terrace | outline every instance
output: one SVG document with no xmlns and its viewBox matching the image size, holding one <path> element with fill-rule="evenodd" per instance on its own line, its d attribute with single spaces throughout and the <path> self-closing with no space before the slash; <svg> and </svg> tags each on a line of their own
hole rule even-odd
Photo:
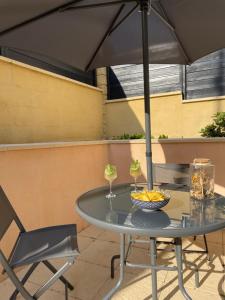
<svg viewBox="0 0 225 300">
<path fill-rule="evenodd" d="M 74 266 L 68 272 L 66 277 L 74 284 L 75 290 L 69 293 L 69 300 L 99 300 L 111 289 L 118 277 L 118 271 L 113 281 L 110 276 L 109 258 L 113 255 L 118 252 L 119 245 L 118 240 L 118 235 L 100 229 L 93 226 L 89 226 L 79 233 L 78 240 L 81 254 Z M 193 299 L 223 299 L 225 285 L 224 281 L 225 273 L 222 265 L 224 257 L 222 253 L 221 245 L 218 241 L 218 235 L 212 234 L 208 236 L 210 248 L 211 260 L 209 263 L 204 255 L 188 254 L 186 258 L 199 266 L 201 286 L 197 289 L 195 288 L 192 271 L 185 269 L 184 274 L 185 286 Z M 151 299 L 151 275 L 150 271 L 146 270 L 126 269 L 124 284 L 121 289 L 113 298 L 119 300 L 126 299 L 137 299 L 135 300 Z M 159 299 L 183 299 L 179 291 L 177 284 L 177 277 L 176 272 L 158 271 L 158 283 Z M 29 280 L 26 286 L 30 291 L 34 291 L 42 284 L 44 279 L 51 275 L 44 266 L 40 266 Z M 132 250 L 128 259 L 140 263 L 149 263 L 148 245 L 138 244 Z M 64 300 L 64 285 L 58 282 L 40 299 L 47 300 Z M 8 299 L 15 288 L 8 279 L 0 284 L 1 299 Z M 170 252 L 161 252 L 158 258 L 159 262 L 174 264 L 174 254 Z M 193 247 L 193 239 L 187 239 L 183 242 L 185 247 Z M 194 244 L 194 249 L 201 249 L 203 244 L 200 238 Z M 24 269 L 17 274 L 20 276 L 26 271 Z M 59 267 L 59 262 L 55 261 L 54 265 Z M 222 232 L 219 237 L 222 239 Z M 21 296 L 17 299 L 23 299 Z"/>
<path fill-rule="evenodd" d="M 125 141 L 105 140 L 102 135 L 114 136 L 144 127 L 142 111 L 143 98 L 126 101 L 105 102 L 101 90 L 6 59 L 1 59 L 1 69 L 3 75 L 0 83 L 4 87 L 1 102 L 7 110 L 1 112 L 1 130 L 0 163 L 1 167 L 0 182 L 21 219 L 28 230 L 40 227 L 61 224 L 74 223 L 78 224 L 78 241 L 81 254 L 72 268 L 68 271 L 67 276 L 76 288 L 70 294 L 70 299 L 88 300 L 93 299 L 101 299 L 114 284 L 118 276 L 118 264 L 115 280 L 110 279 L 110 257 L 119 252 L 118 235 L 89 225 L 75 213 L 75 202 L 79 195 L 89 190 L 106 184 L 103 175 L 104 167 L 109 161 L 118 167 L 118 178 L 115 183 L 131 182 L 128 170 L 131 159 L 139 159 L 143 168 L 143 176 L 140 180 L 146 180 L 145 159 L 145 140 Z M 225 138 L 205 139 L 197 137 L 198 130 L 209 116 L 218 110 L 218 106 L 225 111 L 225 99 L 210 99 L 182 104 L 180 92 L 166 95 L 159 95 L 153 98 L 153 125 L 156 129 L 156 136 L 167 128 L 176 138 L 164 140 L 153 140 L 153 161 L 159 163 L 191 163 L 195 157 L 209 157 L 216 166 L 216 191 L 225 195 L 224 158 Z M 220 231 L 207 236 L 211 258 L 209 263 L 205 255 L 188 254 L 186 258 L 199 266 L 200 274 L 200 286 L 197 290 L 194 286 L 193 272 L 185 269 L 185 286 L 193 299 L 224 299 L 225 281 L 224 259 L 225 245 L 224 232 Z M 151 273 L 147 270 L 143 271 L 127 268 L 123 287 L 112 299 L 151 299 Z M 159 299 L 183 299 L 177 286 L 176 272 L 158 271 Z M 129 260 L 146 264 L 149 260 L 148 245 L 137 245 L 133 247 Z M 48 275 L 45 267 L 39 267 L 27 283 L 28 290 L 34 291 Z M 41 299 L 51 300 L 64 299 L 64 287 L 58 281 Z M 8 278 L 1 276 L 0 299 L 7 299 L 14 288 Z M 13 227 L 2 244 L 7 254 L 10 250 L 17 232 Z M 195 242 L 192 238 L 184 240 L 184 246 L 199 249 L 204 247 L 200 236 Z M 173 253 L 163 252 L 158 255 L 158 261 L 171 264 L 175 262 Z M 160 119 L 165 118 L 165 110 L 169 122 L 165 123 L 159 122 L 154 115 L 161 106 Z M 175 118 L 171 102 L 175 105 L 179 119 Z M 195 138 L 178 138 L 178 136 L 193 136 L 194 129 L 196 134 Z M 194 120 L 194 112 L 197 112 L 203 116 Z M 22 269 L 18 273 L 20 277 L 26 271 Z M 19 102 L 17 99 L 18 92 L 21 97 Z M 183 119 L 179 118 L 182 110 Z M 56 267 L 60 262 L 56 261 Z"/>
</svg>

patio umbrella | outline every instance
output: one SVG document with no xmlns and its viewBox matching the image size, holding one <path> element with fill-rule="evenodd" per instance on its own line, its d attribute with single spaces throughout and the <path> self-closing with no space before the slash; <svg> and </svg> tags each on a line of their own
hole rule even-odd
<svg viewBox="0 0 225 300">
<path fill-rule="evenodd" d="M 152 158 L 151 143 L 149 73 L 149 63 L 188 64 L 212 52 L 225 47 L 224 31 L 225 27 L 225 0 L 105 0 L 41 0 L 37 1 L 23 0 L 0 0 L 0 46 L 15 49 L 48 62 L 53 60 L 62 62 L 82 70 L 89 70 L 99 67 L 122 64 L 143 63 L 144 81 L 144 95 L 145 113 L 147 170 L 148 188 L 152 189 Z"/>
</svg>

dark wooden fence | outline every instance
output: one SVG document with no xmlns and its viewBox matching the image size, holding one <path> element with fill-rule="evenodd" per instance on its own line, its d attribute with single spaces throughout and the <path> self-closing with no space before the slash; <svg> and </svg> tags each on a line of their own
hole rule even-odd
<svg viewBox="0 0 225 300">
<path fill-rule="evenodd" d="M 28 64 L 32 66 L 40 68 L 60 75 L 85 83 L 96 86 L 96 76 L 94 71 L 92 72 L 83 72 L 76 69 L 72 67 L 53 60 L 49 63 L 46 63 L 42 58 L 37 55 L 35 57 L 21 51 L 20 53 L 19 51 L 12 49 L 4 48 L 0 48 L 0 55 Z"/>
<path fill-rule="evenodd" d="M 206 57 L 199 60 L 190 66 L 186 66 L 186 84 L 183 86 L 186 86 L 186 90 L 184 90 L 184 95 L 187 99 L 196 98 L 215 96 L 220 96 L 225 95 L 225 49 L 218 51 L 211 54 Z"/>
<path fill-rule="evenodd" d="M 207 56 L 199 60 L 190 66 L 170 65 L 150 65 L 150 80 L 151 94 L 161 93 L 181 90 L 182 92 L 184 100 L 205 97 L 225 95 L 225 49 L 223 49 Z M 143 78 L 142 65 L 124 65 L 122 66 L 116 66 L 108 68 L 108 99 L 116 99 L 143 95 Z"/>
</svg>

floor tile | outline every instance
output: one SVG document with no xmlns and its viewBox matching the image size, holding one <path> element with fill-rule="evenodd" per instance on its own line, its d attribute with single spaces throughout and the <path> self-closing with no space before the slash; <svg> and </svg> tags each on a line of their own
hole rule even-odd
<svg viewBox="0 0 225 300">
<path fill-rule="evenodd" d="M 128 262 L 138 264 L 150 264 L 150 259 L 149 252 L 145 249 L 137 248 L 133 247 L 130 252 L 128 256 Z M 151 272 L 150 269 L 143 269 L 130 267 L 126 267 L 126 272 L 129 273 L 133 273 L 139 275 L 140 273 L 143 274 L 150 275 Z M 158 279 L 162 281 L 163 279 L 164 281 L 167 271 L 158 271 L 157 274 Z"/>
<path fill-rule="evenodd" d="M 78 234 L 78 235 L 86 237 L 95 238 L 96 238 L 101 235 L 104 231 L 104 230 L 100 228 L 93 225 L 91 225 L 89 226 Z"/>
<path fill-rule="evenodd" d="M 9 299 L 10 295 L 11 296 L 15 289 L 14 285 L 13 285 L 9 279 L 6 280 L 0 284 L 0 299 L 5 300 Z M 42 300 L 63 300 L 66 298 L 65 297 L 62 293 L 58 293 L 54 291 L 50 290 L 48 290 L 39 298 Z M 32 295 L 40 288 L 40 285 L 34 284 L 30 282 L 27 282 L 25 286 L 28 292 Z M 18 294 L 17 299 L 20 300 L 24 299 L 22 295 L 20 294 Z M 78 300 L 78 298 L 73 297 L 69 297 L 69 300 Z"/>
<path fill-rule="evenodd" d="M 109 269 L 105 267 L 96 265 L 96 264 L 89 263 L 82 261 L 78 261 L 66 272 L 65 276 L 70 283 L 74 285 L 74 290 L 69 292 L 69 296 L 76 297 L 83 300 L 87 300 L 92 299 L 98 289 L 103 285 L 105 281 L 109 279 L 110 275 Z M 39 285 L 43 283 L 49 275 L 47 270 L 44 266 L 39 268 L 37 275 L 32 275 L 30 281 L 35 284 Z M 54 291 L 63 294 L 64 292 L 64 285 L 58 280 L 50 289 Z"/>
<path fill-rule="evenodd" d="M 120 237 L 119 233 L 114 232 L 106 230 L 102 232 L 98 237 L 99 240 L 107 241 L 112 242 L 119 243 L 120 241 Z"/>
<path fill-rule="evenodd" d="M 105 241 L 97 240 L 96 240 L 85 250 L 84 250 L 78 258 L 78 260 L 80 260 L 95 264 L 104 266 L 109 267 L 110 265 L 111 257 L 114 255 L 119 253 L 119 244 Z"/>
<path fill-rule="evenodd" d="M 38 299 L 43 300 L 65 300 L 65 295 L 62 293 L 57 292 L 49 289 Z M 34 292 L 40 287 L 34 284 L 30 283 L 27 285 L 29 285 L 28 287 L 30 291 Z M 81 299 L 74 297 L 69 296 L 68 299 L 69 300 L 81 300 Z M 24 300 L 24 299 L 20 294 L 17 298 L 17 300 Z"/>
<path fill-rule="evenodd" d="M 70 295 L 73 296 L 77 297 L 83 300 L 89 300 L 93 299 L 93 298 L 97 292 L 103 285 L 105 281 L 109 279 L 110 276 L 109 269 L 104 267 L 93 264 L 90 264 L 82 261 L 78 261 L 76 267 L 70 269 L 67 274 L 67 278 L 74 284 L 74 290 L 70 292 Z"/>
<path fill-rule="evenodd" d="M 218 244 L 222 244 L 223 240 L 223 232 L 221 231 L 217 231 L 206 235 L 207 241 L 210 242 Z"/>
<path fill-rule="evenodd" d="M 78 242 L 81 254 L 75 263 L 64 276 L 74 285 L 75 289 L 69 292 L 69 300 L 101 300 L 116 283 L 119 276 L 119 261 L 117 260 L 115 266 L 115 279 L 110 279 L 110 262 L 112 255 L 119 253 L 119 235 L 112 232 L 99 229 L 94 226 L 90 226 L 78 234 Z M 188 268 L 184 268 L 184 285 L 193 300 L 198 299 L 210 300 L 215 299 L 221 299 L 225 300 L 225 279 L 224 260 L 225 244 L 213 242 L 217 237 L 210 236 L 208 243 L 211 260 L 209 263 L 205 254 L 189 253 L 184 255 L 186 260 L 197 264 L 199 268 L 200 288 L 195 288 L 194 272 Z M 123 284 L 119 291 L 113 296 L 112 300 L 146 300 L 151 299 L 151 271 L 147 269 L 133 268 L 125 267 L 125 276 Z M 179 300 L 184 299 L 178 287 L 177 273 L 174 271 L 157 271 L 158 287 L 158 294 L 159 300 L 163 299 L 168 300 Z M 149 243 L 139 244 L 133 245 L 128 257 L 128 261 L 135 263 L 147 264 L 150 262 L 149 251 Z M 29 291 L 34 292 L 53 274 L 42 264 L 40 264 L 27 283 L 27 287 Z M 64 286 L 59 280 L 39 299 L 48 300 L 64 300 Z M 157 263 L 171 266 L 176 263 L 175 252 L 158 252 L 157 259 Z M 204 249 L 203 238 L 198 236 L 195 242 L 191 236 L 190 238 L 183 239 L 183 248 L 195 249 L 197 250 Z M 8 279 L 0 284 L 0 299 L 4 300 L 9 299 L 9 295 L 13 292 L 14 287 Z M 64 262 L 63 260 L 57 259 L 52 262 L 58 269 Z M 137 236 L 136 239 L 145 239 L 148 243 L 149 237 L 141 237 Z M 27 268 L 18 273 L 19 277 L 23 276 Z M 160 247 L 167 249 L 171 246 L 161 244 Z M 17 299 L 22 300 L 22 295 Z"/>
<path fill-rule="evenodd" d="M 78 241 L 78 247 L 81 254 L 82 254 L 83 251 L 92 244 L 95 240 L 94 238 L 86 237 L 80 235 L 79 234 L 77 239 Z"/>
<path fill-rule="evenodd" d="M 184 285 L 188 292 L 192 297 L 192 299 L 205 299 L 203 298 L 196 298 L 193 296 L 197 293 L 199 295 L 202 293 L 206 293 L 214 295 L 213 299 L 219 299 L 224 292 L 224 274 L 223 270 L 219 269 L 216 263 L 215 264 L 215 259 L 209 264 L 206 258 L 205 260 L 198 261 L 196 262 L 199 268 L 199 273 L 200 287 L 198 288 L 195 287 L 195 283 L 194 272 L 189 269 L 184 269 Z M 160 299 L 167 299 L 165 300 L 174 299 L 182 299 L 182 295 L 179 290 L 178 285 L 178 280 L 176 272 L 168 272 L 165 279 L 165 284 L 162 290 L 160 295 Z"/>
<path fill-rule="evenodd" d="M 141 272 L 137 276 L 137 274 L 126 273 L 125 276 L 124 281 L 121 287 L 117 293 L 112 297 L 112 300 L 144 300 L 151 299 L 151 277 L 143 271 Z M 114 280 L 109 279 L 102 287 L 97 293 L 97 295 L 92 299 L 95 300 L 103 299 L 103 298 L 115 285 L 118 279 L 118 275 Z M 158 286 L 159 290 L 162 283 L 159 279 L 158 282 Z"/>
</svg>

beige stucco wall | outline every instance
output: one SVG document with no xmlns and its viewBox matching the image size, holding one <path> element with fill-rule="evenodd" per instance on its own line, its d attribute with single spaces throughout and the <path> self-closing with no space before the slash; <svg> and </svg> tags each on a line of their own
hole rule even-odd
<svg viewBox="0 0 225 300">
<path fill-rule="evenodd" d="M 152 96 L 151 101 L 151 109 L 152 135 L 156 138 L 161 134 L 165 134 L 171 137 L 196 137 L 200 136 L 199 130 L 212 121 L 212 115 L 219 111 L 225 111 L 225 97 L 210 98 L 204 99 L 199 99 L 191 101 L 182 101 L 182 96 L 180 92 L 175 92 L 171 93 L 161 94 Z M 137 97 L 135 98 L 129 98 L 125 100 L 106 101 L 106 128 L 105 130 L 108 137 L 118 136 L 124 133 L 144 133 L 144 104 L 143 97 Z"/>
<path fill-rule="evenodd" d="M 103 108 L 103 95 L 101 90 L 58 75 L 35 68 L 7 59 L 0 57 L 0 144 L 7 143 L 24 143 L 35 142 L 58 141 L 98 139 L 102 138 Z"/>
<path fill-rule="evenodd" d="M 123 142 L 97 141 L 95 142 L 46 143 L 38 144 L 16 145 L 0 145 L 0 184 L 5 191 L 27 230 L 33 229 L 44 226 L 48 226 L 67 223 L 76 223 L 79 231 L 88 225 L 78 216 L 75 210 L 75 203 L 78 196 L 83 193 L 91 189 L 107 184 L 103 177 L 104 166 L 109 162 L 116 164 L 118 171 L 118 178 L 114 183 L 127 182 L 133 181 L 129 175 L 129 165 L 132 158 L 141 160 L 144 177 L 140 180 L 145 180 L 146 173 L 145 168 L 145 145 L 144 141 Z M 175 162 L 180 163 L 191 162 L 195 156 L 210 157 L 216 166 L 216 185 L 217 191 L 225 194 L 225 179 L 224 175 L 225 163 L 224 159 L 225 147 L 225 139 L 217 139 L 213 140 L 203 139 L 195 139 L 187 140 L 182 140 L 153 141 L 153 161 L 158 162 Z M 8 254 L 16 237 L 16 231 L 14 226 L 6 238 L 1 245 Z M 209 241 L 216 244 L 220 250 L 224 247 L 222 244 L 222 232 L 209 236 Z"/>
<path fill-rule="evenodd" d="M 88 190 L 105 184 L 103 173 L 104 167 L 108 160 L 108 145 L 103 142 L 98 142 L 78 143 L 68 143 L 29 145 L 0 146 L 0 184 L 3 188 L 27 230 L 35 229 L 39 227 L 63 224 L 76 223 L 79 231 L 88 225 L 78 215 L 75 210 L 75 203 L 78 196 Z M 17 231 L 14 225 L 1 243 L 7 254 L 11 250 L 16 237 Z"/>
<path fill-rule="evenodd" d="M 209 139 L 201 138 L 195 138 L 193 139 L 179 139 L 157 140 L 152 140 L 152 144 L 153 162 L 158 163 L 191 163 L 194 158 L 201 157 L 210 158 L 216 167 L 215 180 L 216 191 L 224 195 L 225 195 L 225 178 L 224 174 L 225 166 L 225 138 L 213 138 Z M 109 150 L 111 162 L 118 166 L 118 181 L 127 182 L 133 179 L 129 175 L 129 165 L 132 159 L 137 159 L 141 162 L 143 174 L 142 180 L 146 181 L 146 177 L 145 140 L 137 140 L 135 141 L 115 141 L 110 143 Z"/>
</svg>

